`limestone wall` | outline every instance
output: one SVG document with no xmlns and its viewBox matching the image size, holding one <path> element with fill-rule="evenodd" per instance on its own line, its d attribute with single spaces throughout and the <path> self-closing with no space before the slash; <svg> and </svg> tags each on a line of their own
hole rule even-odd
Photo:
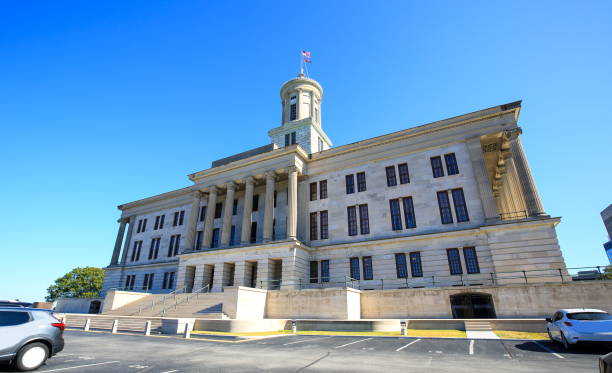
<svg viewBox="0 0 612 373">
<path fill-rule="evenodd" d="M 286 318 L 333 319 L 347 319 L 358 318 L 359 311 L 355 309 L 358 304 L 358 297 L 361 292 L 351 289 L 332 288 L 328 289 L 316 289 L 280 291 L 268 291 L 265 316 L 267 318 Z"/>
<path fill-rule="evenodd" d="M 62 313 L 89 313 L 90 305 L 92 301 L 98 301 L 102 302 L 105 300 L 101 298 L 62 298 L 58 300 L 55 308 L 55 312 Z"/>
</svg>

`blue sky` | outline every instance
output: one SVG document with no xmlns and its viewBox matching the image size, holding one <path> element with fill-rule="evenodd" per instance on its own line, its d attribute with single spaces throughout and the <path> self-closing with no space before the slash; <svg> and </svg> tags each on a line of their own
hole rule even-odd
<svg viewBox="0 0 612 373">
<path fill-rule="evenodd" d="M 0 4 L 0 124 L 1 128 L 0 237 L 0 298 L 42 299 L 52 281 L 76 266 L 107 266 L 117 232 L 118 204 L 189 185 L 186 174 L 210 167 L 210 161 L 268 143 L 267 130 L 279 124 L 279 86 L 297 73 L 300 49 L 312 50 L 311 74 L 325 89 L 322 111 L 323 126 L 336 146 L 520 99 L 524 100 L 519 124 L 524 128 L 523 142 L 547 213 L 563 217 L 557 232 L 568 267 L 602 265 L 608 263 L 601 245 L 607 238 L 599 212 L 612 202 L 610 165 L 612 102 L 612 3 L 608 1 L 419 2 L 409 1 L 208 2 L 204 1 L 12 1 Z"/>
</svg>

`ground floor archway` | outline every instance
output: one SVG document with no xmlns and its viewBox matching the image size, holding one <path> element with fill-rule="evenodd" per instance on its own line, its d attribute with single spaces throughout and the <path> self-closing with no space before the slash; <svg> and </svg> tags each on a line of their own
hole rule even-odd
<svg viewBox="0 0 612 373">
<path fill-rule="evenodd" d="M 491 294 L 479 293 L 463 293 L 461 294 L 450 295 L 450 299 L 453 318 L 459 319 L 482 318 L 496 318 L 495 310 Z"/>
</svg>

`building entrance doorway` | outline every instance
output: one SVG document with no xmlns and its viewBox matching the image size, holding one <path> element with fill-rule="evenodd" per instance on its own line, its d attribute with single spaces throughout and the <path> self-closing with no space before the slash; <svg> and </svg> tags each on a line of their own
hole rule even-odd
<svg viewBox="0 0 612 373">
<path fill-rule="evenodd" d="M 476 293 L 465 293 L 461 294 L 450 295 L 450 299 L 453 318 L 460 319 L 483 318 L 496 318 L 492 297 L 490 294 Z"/>
<path fill-rule="evenodd" d="M 195 280 L 195 276 L 196 268 L 193 266 L 186 266 L 185 269 L 185 289 L 187 293 L 189 293 L 193 291 L 194 284 Z"/>
<path fill-rule="evenodd" d="M 93 300 L 95 301 L 91 301 L 90 304 L 88 313 L 91 314 L 98 314 L 100 311 L 101 306 L 101 302 L 97 300 Z"/>
<path fill-rule="evenodd" d="M 282 259 L 270 259 L 271 275 L 270 283 L 267 289 L 276 290 L 280 289 L 282 280 Z"/>
</svg>

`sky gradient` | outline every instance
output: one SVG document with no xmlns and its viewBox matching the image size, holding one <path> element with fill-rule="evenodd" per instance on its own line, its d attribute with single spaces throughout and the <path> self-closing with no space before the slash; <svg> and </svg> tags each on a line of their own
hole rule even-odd
<svg viewBox="0 0 612 373">
<path fill-rule="evenodd" d="M 519 124 L 524 130 L 522 141 L 547 213 L 563 217 L 557 231 L 568 267 L 607 265 L 602 243 L 608 240 L 599 213 L 612 202 L 612 173 L 610 169 L 612 98 L 612 2 L 516 1 L 512 2 L 322 1 L 297 2 L 113 1 L 39 1 L 4 1 L 0 7 L 0 121 L 1 131 L 0 236 L 0 299 L 42 300 L 50 283 L 76 266 L 105 266 L 109 263 L 118 227 L 116 205 L 190 185 L 186 175 L 209 167 L 211 161 L 268 143 L 267 131 L 280 123 L 280 84 L 298 74 L 300 49 L 312 51 L 311 76 L 323 85 L 322 126 L 336 146 L 505 103 L 524 100 Z"/>
</svg>

